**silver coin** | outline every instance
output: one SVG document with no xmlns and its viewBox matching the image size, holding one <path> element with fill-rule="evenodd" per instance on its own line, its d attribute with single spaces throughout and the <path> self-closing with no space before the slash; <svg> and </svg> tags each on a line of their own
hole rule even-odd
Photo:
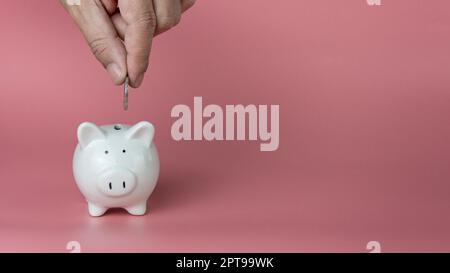
<svg viewBox="0 0 450 273">
<path fill-rule="evenodd" d="M 128 97 L 129 83 L 129 79 L 127 75 L 124 85 L 124 91 L 123 104 L 123 108 L 126 112 L 128 109 Z"/>
</svg>

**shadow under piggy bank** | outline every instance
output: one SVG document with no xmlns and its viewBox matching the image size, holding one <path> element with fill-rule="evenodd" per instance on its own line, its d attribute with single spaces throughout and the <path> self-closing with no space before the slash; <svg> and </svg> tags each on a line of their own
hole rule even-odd
<svg viewBox="0 0 450 273">
<path fill-rule="evenodd" d="M 148 206 L 148 213 L 159 213 L 163 211 L 181 208 L 183 208 L 190 203 L 199 201 L 204 196 L 212 193 L 214 186 L 211 182 L 212 178 L 207 175 L 190 170 L 188 171 L 170 171 L 161 173 L 156 187 L 149 199 Z"/>
<path fill-rule="evenodd" d="M 156 186 L 147 203 L 147 211 L 144 216 L 169 210 L 180 208 L 185 208 L 188 203 L 199 201 L 204 196 L 210 194 L 213 187 L 218 188 L 211 184 L 211 179 L 203 174 L 190 171 L 169 171 L 167 172 L 161 172 Z M 121 208 L 110 208 L 104 215 L 128 215 L 127 211 Z"/>
</svg>

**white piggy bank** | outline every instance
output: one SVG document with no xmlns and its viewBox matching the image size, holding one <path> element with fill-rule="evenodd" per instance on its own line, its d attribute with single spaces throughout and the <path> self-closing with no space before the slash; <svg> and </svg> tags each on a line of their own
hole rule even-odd
<svg viewBox="0 0 450 273">
<path fill-rule="evenodd" d="M 156 185 L 159 173 L 159 160 L 157 150 L 153 142 L 155 130 L 151 123 L 144 121 L 138 123 L 132 127 L 120 124 L 103 126 L 99 127 L 92 123 L 86 122 L 81 124 L 78 129 L 78 142 L 73 159 L 73 171 L 77 186 L 88 202 L 88 208 L 90 216 L 101 216 L 110 208 L 123 208 L 133 215 L 142 215 L 146 213 L 148 199 Z"/>
</svg>

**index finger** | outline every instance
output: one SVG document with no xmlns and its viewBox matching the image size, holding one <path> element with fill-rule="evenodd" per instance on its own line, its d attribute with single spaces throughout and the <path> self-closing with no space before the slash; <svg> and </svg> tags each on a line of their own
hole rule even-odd
<svg viewBox="0 0 450 273">
<path fill-rule="evenodd" d="M 152 1 L 150 0 L 119 0 L 119 7 L 121 15 L 127 25 L 124 37 L 124 42 L 127 53 L 127 64 L 128 74 L 130 81 L 130 85 L 135 88 L 139 87 L 141 85 L 145 72 L 147 71 L 153 36 L 156 28 L 156 18 Z"/>
</svg>

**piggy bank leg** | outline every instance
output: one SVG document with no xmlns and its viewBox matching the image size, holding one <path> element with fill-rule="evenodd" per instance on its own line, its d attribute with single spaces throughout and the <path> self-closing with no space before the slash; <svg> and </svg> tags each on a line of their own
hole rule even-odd
<svg viewBox="0 0 450 273">
<path fill-rule="evenodd" d="M 88 206 L 89 214 L 92 216 L 97 217 L 103 215 L 106 211 L 108 209 L 100 206 L 98 206 L 92 203 L 88 202 Z"/>
<path fill-rule="evenodd" d="M 135 215 L 144 215 L 146 212 L 147 206 L 147 202 L 143 202 L 135 206 L 125 208 L 130 214 Z"/>
</svg>

